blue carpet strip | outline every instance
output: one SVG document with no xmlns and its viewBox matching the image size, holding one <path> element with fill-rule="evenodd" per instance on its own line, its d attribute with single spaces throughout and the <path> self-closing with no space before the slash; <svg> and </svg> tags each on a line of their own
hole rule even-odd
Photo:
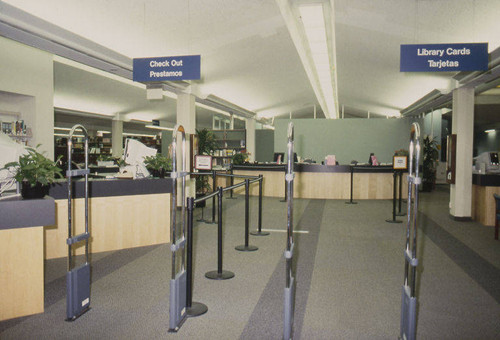
<svg viewBox="0 0 500 340">
<path fill-rule="evenodd" d="M 435 243 L 444 253 L 478 284 L 500 304 L 500 270 L 486 260 L 431 219 L 419 211 L 419 226 L 429 239 Z"/>
<path fill-rule="evenodd" d="M 310 288 L 321 222 L 325 204 L 325 200 L 311 200 L 293 230 L 308 230 L 310 234 L 294 234 L 295 249 L 294 254 L 294 263 L 297 286 L 296 293 L 294 319 L 294 339 L 299 339 L 304 319 L 308 295 Z M 283 297 L 285 285 L 285 262 L 282 258 L 269 280 L 239 339 L 281 339 L 283 334 Z M 285 249 L 286 239 L 283 235 L 283 252 Z"/>
</svg>

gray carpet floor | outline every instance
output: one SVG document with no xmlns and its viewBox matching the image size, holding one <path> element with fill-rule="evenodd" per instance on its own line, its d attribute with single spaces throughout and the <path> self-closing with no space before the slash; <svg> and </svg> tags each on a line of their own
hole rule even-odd
<svg viewBox="0 0 500 340">
<path fill-rule="evenodd" d="M 237 252 L 234 247 L 244 243 L 244 198 L 240 196 L 235 200 L 224 200 L 224 269 L 236 273 L 233 279 L 222 281 L 207 280 L 204 273 L 217 269 L 217 226 L 199 222 L 195 224 L 193 301 L 205 303 L 209 309 L 205 315 L 187 319 L 178 333 L 168 333 L 169 289 L 171 258 L 169 245 L 160 245 L 96 254 L 92 255 L 92 279 L 91 310 L 72 323 L 65 322 L 65 259 L 45 261 L 45 312 L 41 314 L 0 322 L 0 339 L 282 339 L 283 294 L 285 281 L 285 262 L 283 256 L 286 238 L 286 204 L 275 198 L 264 198 L 263 228 L 275 230 L 268 236 L 250 236 L 250 244 L 260 248 L 254 252 Z M 294 326 L 294 339 L 395 339 L 399 335 L 401 287 L 403 282 L 405 224 L 385 223 L 391 217 L 392 201 L 363 200 L 352 206 L 340 200 L 295 200 L 294 204 L 295 229 L 303 232 L 295 234 L 296 304 Z M 431 193 L 422 193 L 419 216 L 418 253 L 419 263 L 417 281 L 418 311 L 417 338 L 422 339 L 500 339 L 500 242 L 493 239 L 493 229 L 474 222 L 458 222 L 450 219 L 448 211 L 449 194 L 445 186 Z M 253 231 L 257 223 L 257 198 L 251 198 L 250 226 Z M 211 212 L 209 203 L 205 218 Z"/>
</svg>

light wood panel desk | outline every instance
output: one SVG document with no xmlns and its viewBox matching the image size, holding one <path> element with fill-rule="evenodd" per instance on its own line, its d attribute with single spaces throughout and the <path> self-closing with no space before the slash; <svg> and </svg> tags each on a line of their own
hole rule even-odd
<svg viewBox="0 0 500 340">
<path fill-rule="evenodd" d="M 311 164 L 296 164 L 294 170 L 295 175 L 294 184 L 294 197 L 312 199 L 350 199 L 351 167 L 347 165 L 332 166 Z M 393 171 L 391 166 L 355 166 L 353 176 L 353 199 L 393 199 Z M 285 171 L 283 166 L 280 170 L 277 166 L 255 165 L 235 166 L 233 174 L 248 175 L 263 175 L 263 196 L 270 197 L 284 197 L 285 187 Z M 407 198 L 407 175 L 403 173 L 402 180 L 403 184 L 402 197 Z M 258 195 L 258 184 L 253 184 L 250 189 L 250 195 Z M 237 188 L 234 193 L 244 194 L 244 188 Z M 240 179 L 235 179 L 235 183 L 243 181 Z"/>
</svg>

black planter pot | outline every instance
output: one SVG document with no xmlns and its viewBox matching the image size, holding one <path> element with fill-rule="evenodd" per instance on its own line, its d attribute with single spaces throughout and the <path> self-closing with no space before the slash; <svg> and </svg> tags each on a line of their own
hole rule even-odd
<svg viewBox="0 0 500 340">
<path fill-rule="evenodd" d="M 49 194 L 49 190 L 50 186 L 48 185 L 43 185 L 39 183 L 38 183 L 33 187 L 28 183 L 30 182 L 22 182 L 21 191 L 21 196 L 25 199 L 40 199 L 45 197 L 45 196 Z"/>
<path fill-rule="evenodd" d="M 163 169 L 159 170 L 153 169 L 150 170 L 148 169 L 151 173 L 153 177 L 164 178 L 165 178 L 166 171 Z"/>
</svg>

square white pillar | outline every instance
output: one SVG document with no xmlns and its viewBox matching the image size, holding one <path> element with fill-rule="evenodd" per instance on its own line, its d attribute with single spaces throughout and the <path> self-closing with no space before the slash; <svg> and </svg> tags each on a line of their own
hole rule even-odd
<svg viewBox="0 0 500 340">
<path fill-rule="evenodd" d="M 255 160 L 255 127 L 256 123 L 254 119 L 250 118 L 246 118 L 246 147 L 247 151 L 250 155 L 249 156 L 249 161 L 252 162 Z"/>
<path fill-rule="evenodd" d="M 456 156 L 456 165 L 455 184 L 450 184 L 450 214 L 456 218 L 471 218 L 472 186 L 473 139 L 474 119 L 474 88 L 463 88 L 453 90 L 452 123 L 452 133 L 457 135 Z"/>
</svg>

